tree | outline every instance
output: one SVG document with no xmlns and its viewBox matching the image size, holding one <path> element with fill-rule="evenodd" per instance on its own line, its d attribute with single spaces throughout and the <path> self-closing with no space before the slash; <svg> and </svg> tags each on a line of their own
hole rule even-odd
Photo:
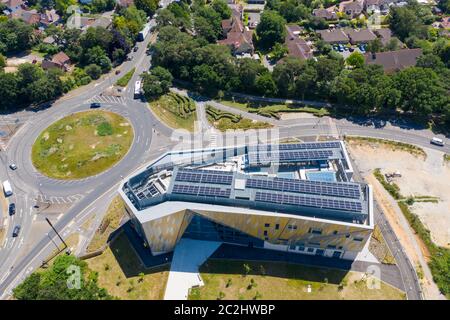
<svg viewBox="0 0 450 320">
<path fill-rule="evenodd" d="M 277 43 L 273 46 L 272 50 L 269 55 L 271 59 L 277 61 L 283 58 L 288 53 L 288 49 L 285 44 Z"/>
<path fill-rule="evenodd" d="M 87 263 L 70 255 L 61 255 L 56 258 L 52 266 L 44 271 L 35 272 L 26 278 L 25 281 L 18 286 L 13 291 L 14 297 L 19 300 L 107 300 L 112 298 L 105 289 L 98 287 L 96 279 L 97 275 L 88 269 Z M 75 290 L 70 289 L 67 284 L 71 274 L 68 268 L 79 268 L 80 274 L 80 288 Z"/>
<path fill-rule="evenodd" d="M 89 77 L 95 80 L 100 78 L 102 71 L 101 67 L 95 64 L 88 64 L 90 65 L 86 66 L 84 70 Z"/>
<path fill-rule="evenodd" d="M 393 31 L 401 40 L 405 40 L 407 38 L 411 36 L 416 36 L 420 38 L 425 38 L 427 33 L 427 29 L 420 18 L 415 10 L 410 6 L 403 7 L 391 7 L 388 19 L 390 27 Z"/>
<path fill-rule="evenodd" d="M 227 19 L 231 17 L 231 10 L 226 1 L 222 0 L 213 0 L 213 2 L 211 4 L 212 9 L 220 15 L 221 19 Z"/>
<path fill-rule="evenodd" d="M 148 16 L 153 16 L 156 11 L 158 8 L 158 0 L 134 0 L 134 3 L 137 8 L 141 10 L 145 11 Z"/>
<path fill-rule="evenodd" d="M 106 72 L 110 70 L 111 70 L 112 66 L 111 67 L 111 62 L 105 51 L 99 46 L 96 46 L 89 49 L 87 49 L 84 55 L 84 64 L 88 65 L 89 64 L 95 64 L 99 66 L 101 68 L 102 72 Z"/>
<path fill-rule="evenodd" d="M 216 42 L 219 36 L 222 32 L 221 23 L 222 19 L 220 14 L 213 9 L 212 7 L 208 6 L 201 6 L 195 11 L 194 20 L 194 27 L 196 32 L 210 42 Z"/>
<path fill-rule="evenodd" d="M 256 88 L 259 94 L 263 95 L 264 96 L 275 96 L 277 92 L 276 84 L 275 83 L 273 79 L 271 74 L 267 72 L 257 77 L 256 82 Z"/>
<path fill-rule="evenodd" d="M 419 115 L 427 116 L 432 113 L 444 112 L 445 106 L 448 106 L 449 98 L 445 89 L 438 75 L 432 70 L 428 68 L 411 67 L 400 71 L 393 77 L 396 88 L 401 92 L 402 102 L 401 108 L 406 111 L 411 111 Z"/>
<path fill-rule="evenodd" d="M 3 70 L 4 67 L 6 67 L 6 59 L 0 52 L 0 71 Z"/>
<path fill-rule="evenodd" d="M 257 77 L 264 73 L 269 71 L 259 62 L 253 59 L 248 58 L 244 58 L 239 60 L 238 65 L 238 77 L 240 80 L 239 85 L 236 89 L 240 90 L 243 92 L 250 92 L 248 93 L 256 92 L 256 81 Z"/>
<path fill-rule="evenodd" d="M 18 19 L 10 19 L 5 21 L 0 21 L 0 53 L 7 54 L 11 53 L 25 50 L 30 48 L 32 44 L 33 40 L 33 27 Z"/>
<path fill-rule="evenodd" d="M 374 53 L 380 52 L 382 50 L 383 46 L 380 39 L 378 38 L 369 42 L 366 49 L 367 52 Z"/>
<path fill-rule="evenodd" d="M 211 95 L 215 96 L 220 87 L 220 78 L 218 74 L 217 74 L 212 67 L 206 64 L 202 64 L 193 68 L 193 81 L 196 86 L 200 91 L 205 93 Z"/>
<path fill-rule="evenodd" d="M 162 67 L 158 66 L 151 70 L 150 73 L 143 74 L 143 89 L 144 95 L 148 100 L 155 99 L 168 92 L 172 85 L 173 77 L 171 73 L 166 69 Z"/>
<path fill-rule="evenodd" d="M 364 65 L 364 61 L 365 61 L 364 57 L 361 53 L 354 51 L 354 52 L 350 54 L 348 58 L 346 59 L 346 63 L 351 66 L 355 68 L 360 68 Z"/>
<path fill-rule="evenodd" d="M 0 107 L 3 111 L 11 107 L 16 106 L 18 98 L 19 93 L 18 78 L 14 73 L 8 73 L 0 72 Z"/>
<path fill-rule="evenodd" d="M 261 20 L 256 29 L 257 36 L 259 37 L 259 41 L 258 41 L 262 48 L 269 49 L 277 43 L 283 43 L 285 36 L 286 32 L 285 27 L 286 22 L 284 18 L 280 16 L 277 12 L 268 10 L 270 11 L 264 11 L 261 15 Z"/>
</svg>

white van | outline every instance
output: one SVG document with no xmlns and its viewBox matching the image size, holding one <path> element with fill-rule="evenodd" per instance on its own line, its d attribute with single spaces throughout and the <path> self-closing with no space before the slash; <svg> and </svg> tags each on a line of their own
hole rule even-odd
<svg viewBox="0 0 450 320">
<path fill-rule="evenodd" d="M 444 141 L 442 139 L 435 137 L 433 137 L 430 142 L 432 144 L 440 146 L 444 146 Z"/>
<path fill-rule="evenodd" d="M 11 196 L 13 194 L 11 185 L 9 181 L 7 180 L 6 179 L 3 183 L 3 187 L 4 193 L 6 197 Z"/>
</svg>

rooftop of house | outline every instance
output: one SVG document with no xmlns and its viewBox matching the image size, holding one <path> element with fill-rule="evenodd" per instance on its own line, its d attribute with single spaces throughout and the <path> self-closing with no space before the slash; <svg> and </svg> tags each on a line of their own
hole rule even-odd
<svg viewBox="0 0 450 320">
<path fill-rule="evenodd" d="M 400 50 L 383 52 L 375 53 L 367 53 L 364 55 L 366 64 L 375 64 L 383 66 L 384 72 L 390 73 L 412 66 L 416 65 L 417 58 L 422 54 L 422 49 L 418 48 L 416 49 L 404 49 Z"/>
<path fill-rule="evenodd" d="M 286 28 L 287 32 L 285 42 L 289 52 L 289 56 L 297 57 L 301 59 L 310 59 L 313 55 L 312 50 L 305 40 L 298 36 L 303 29 L 297 25 L 287 25 Z"/>
<path fill-rule="evenodd" d="M 60 65 L 63 65 L 70 62 L 70 58 L 62 51 L 56 54 L 52 57 L 52 62 L 56 63 Z"/>
<path fill-rule="evenodd" d="M 349 28 L 344 30 L 351 42 L 368 42 L 376 39 L 378 37 L 369 29 L 351 29 Z"/>
<path fill-rule="evenodd" d="M 319 33 L 322 39 L 326 42 L 348 42 L 348 37 L 346 33 L 341 29 L 337 29 L 329 30 L 331 29 L 327 29 L 325 30 L 318 30 L 317 33 Z"/>
</svg>

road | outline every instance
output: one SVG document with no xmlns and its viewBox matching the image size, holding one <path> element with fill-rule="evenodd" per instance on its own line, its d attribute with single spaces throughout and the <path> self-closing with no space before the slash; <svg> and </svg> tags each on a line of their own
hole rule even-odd
<svg viewBox="0 0 450 320">
<path fill-rule="evenodd" d="M 23 280 L 25 276 L 40 266 L 42 262 L 54 249 L 52 241 L 55 236 L 53 231 L 43 235 L 28 252 L 23 252 L 23 245 L 29 237 L 33 222 L 40 209 L 34 208 L 38 198 L 67 203 L 73 203 L 72 207 L 57 220 L 54 226 L 64 237 L 77 230 L 82 223 L 98 208 L 104 208 L 110 200 L 121 180 L 141 166 L 171 147 L 170 138 L 173 134 L 173 130 L 160 122 L 149 109 L 145 103 L 134 99 L 133 85 L 141 73 L 151 66 L 151 57 L 146 54 L 147 45 L 156 37 L 150 33 L 145 40 L 138 44 L 138 51 L 131 53 L 132 59 L 120 66 L 121 73 L 117 75 L 113 72 L 92 84 L 73 91 L 56 102 L 49 108 L 33 111 L 25 111 L 5 118 L 4 122 L 16 119 L 24 123 L 11 139 L 5 151 L 0 151 L 0 176 L 2 180 L 9 179 L 13 185 L 14 194 L 8 201 L 16 203 L 17 213 L 8 219 L 7 242 L 0 251 L 0 298 L 7 298 L 11 293 L 11 289 Z M 68 181 L 55 180 L 42 175 L 35 170 L 30 159 L 31 148 L 37 136 L 53 122 L 72 113 L 89 109 L 89 104 L 94 101 L 100 101 L 103 109 L 119 113 L 129 119 L 134 128 L 135 136 L 130 150 L 124 158 L 111 169 L 96 176 L 80 180 Z M 278 130 L 279 138 L 300 137 L 356 135 L 390 139 L 437 149 L 450 153 L 449 141 L 444 137 L 446 144 L 444 148 L 430 145 L 429 141 L 433 134 L 429 131 L 389 124 L 369 123 L 355 119 L 310 118 L 295 120 L 272 120 L 253 114 L 249 114 L 204 98 L 197 100 L 201 126 L 205 129 L 210 129 L 203 106 L 209 102 L 219 109 L 242 114 L 256 120 L 272 121 Z M 407 259 L 402 250 L 396 251 L 399 245 L 382 215 L 378 212 L 377 217 L 384 227 L 383 235 L 390 241 L 393 251 L 398 253 L 397 260 L 407 292 L 409 299 L 420 299 L 420 290 Z M 121 97 L 108 96 L 103 93 L 122 76 L 133 68 L 137 69 Z M 202 131 L 192 136 L 194 140 L 211 142 L 213 139 Z M 12 238 L 11 233 L 15 225 L 22 225 L 20 237 Z M 15 162 L 19 169 L 11 172 L 7 167 L 11 162 Z M 245 134 L 237 133 L 241 139 L 255 132 L 249 132 Z M 150 146 L 159 144 L 164 146 L 156 150 Z"/>
</svg>

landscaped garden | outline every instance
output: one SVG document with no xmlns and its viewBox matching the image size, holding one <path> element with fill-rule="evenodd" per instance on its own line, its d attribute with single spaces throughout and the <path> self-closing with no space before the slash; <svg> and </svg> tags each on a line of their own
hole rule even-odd
<svg viewBox="0 0 450 320">
<path fill-rule="evenodd" d="M 241 110 L 276 119 L 280 119 L 280 114 L 285 113 L 309 113 L 315 116 L 320 117 L 330 115 L 330 111 L 328 109 L 321 107 L 323 108 L 314 107 L 302 104 L 284 104 L 264 103 L 262 102 L 258 103 L 254 102 L 250 103 L 244 101 L 236 100 L 229 100 L 225 99 L 220 101 L 222 104 L 237 108 Z"/>
<path fill-rule="evenodd" d="M 269 128 L 273 126 L 266 122 L 254 121 L 250 119 L 244 118 L 240 115 L 235 114 L 217 109 L 209 105 L 207 105 L 205 109 L 209 121 L 212 123 L 214 127 L 222 131 L 231 130 L 239 130 L 258 129 Z"/>
<path fill-rule="evenodd" d="M 150 103 L 150 108 L 158 118 L 172 128 L 181 129 L 185 129 L 189 131 L 194 131 L 194 126 L 196 118 L 196 109 L 195 102 L 191 99 L 187 97 L 179 95 L 175 93 L 169 92 L 158 99 Z"/>
<path fill-rule="evenodd" d="M 115 113 L 97 110 L 76 113 L 59 120 L 51 125 L 38 136 L 32 148 L 32 161 L 36 169 L 48 177 L 59 179 L 79 179 L 95 175 L 106 170 L 122 159 L 129 149 L 132 143 L 134 134 L 132 126 L 127 119 Z"/>
<path fill-rule="evenodd" d="M 405 293 L 381 281 L 372 282 L 373 278 L 368 278 L 364 274 L 355 272 L 347 272 L 342 270 L 312 267 L 281 262 L 252 262 L 209 259 L 200 269 L 201 275 L 205 285 L 201 287 L 191 289 L 189 299 L 196 300 L 206 299 L 210 300 L 225 299 L 253 300 L 258 299 L 295 300 L 347 299 L 390 300 L 405 300 Z"/>
</svg>

